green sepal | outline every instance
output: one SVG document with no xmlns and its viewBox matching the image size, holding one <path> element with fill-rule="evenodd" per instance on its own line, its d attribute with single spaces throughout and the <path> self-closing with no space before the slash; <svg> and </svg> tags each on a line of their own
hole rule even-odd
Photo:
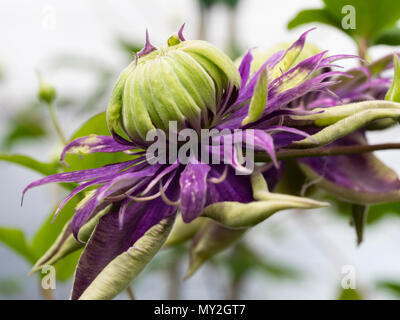
<svg viewBox="0 0 400 320">
<path fill-rule="evenodd" d="M 243 126 L 249 123 L 257 121 L 262 115 L 265 108 L 267 104 L 268 98 L 268 72 L 267 68 L 264 68 L 259 75 L 254 91 L 254 93 L 251 99 L 249 107 L 248 115 L 243 119 L 242 124 Z"/>
<path fill-rule="evenodd" d="M 245 233 L 247 229 L 233 229 L 227 228 L 211 220 L 209 220 L 201 227 L 194 237 L 189 250 L 189 265 L 188 270 L 184 278 L 187 279 L 193 275 L 203 263 L 207 261 L 236 242 Z"/>
<path fill-rule="evenodd" d="M 392 84 L 385 97 L 385 100 L 396 102 L 400 102 L 400 63 L 399 58 L 396 53 L 393 55 L 394 69 L 394 75 Z"/>
</svg>

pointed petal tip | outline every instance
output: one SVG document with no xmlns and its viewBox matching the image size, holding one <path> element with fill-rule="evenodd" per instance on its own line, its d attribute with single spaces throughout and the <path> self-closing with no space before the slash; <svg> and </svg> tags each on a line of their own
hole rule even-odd
<svg viewBox="0 0 400 320">
<path fill-rule="evenodd" d="M 186 41 L 185 37 L 183 35 L 183 31 L 186 23 L 185 24 L 184 22 L 178 31 L 178 36 L 179 40 L 184 41 Z"/>
<path fill-rule="evenodd" d="M 139 58 L 148 54 L 153 51 L 157 49 L 156 47 L 152 45 L 149 38 L 149 33 L 147 28 L 146 30 L 146 36 L 145 45 L 144 47 L 137 55 Z"/>
</svg>

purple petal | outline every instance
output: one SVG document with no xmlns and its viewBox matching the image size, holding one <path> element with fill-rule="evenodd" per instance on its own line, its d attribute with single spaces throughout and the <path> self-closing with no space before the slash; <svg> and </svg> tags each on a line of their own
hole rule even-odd
<svg viewBox="0 0 400 320">
<path fill-rule="evenodd" d="M 126 211 L 124 223 L 122 229 L 120 229 L 119 218 L 119 208 L 115 207 L 113 211 L 101 218 L 95 230 L 87 244 L 84 251 L 81 256 L 76 270 L 71 299 L 78 299 L 88 286 L 111 261 L 119 255 L 128 249 L 150 228 L 166 217 L 176 213 L 176 208 L 166 205 L 160 198 L 147 202 L 135 203 L 129 206 Z"/>
<path fill-rule="evenodd" d="M 312 175 L 319 186 L 340 197 L 350 202 L 364 204 L 400 200 L 400 181 L 395 172 L 386 166 L 371 153 L 357 155 L 308 158 L 299 160 L 305 172 Z M 335 145 L 348 146 L 367 143 L 361 133 L 355 133 L 330 145 Z"/>
<path fill-rule="evenodd" d="M 69 143 L 63 150 L 59 160 L 63 162 L 67 153 L 79 154 L 84 153 L 86 154 L 99 152 L 110 153 L 118 152 L 133 149 L 132 145 L 128 146 L 127 145 L 123 145 L 115 141 L 112 137 L 108 136 L 103 136 L 92 135 L 84 137 L 78 138 Z"/>
<path fill-rule="evenodd" d="M 31 188 L 49 183 L 59 183 L 74 182 L 78 183 L 92 179 L 104 177 L 118 172 L 131 166 L 144 159 L 135 159 L 135 160 L 112 164 L 99 168 L 70 172 L 65 172 L 49 176 L 35 181 L 30 184 L 23 190 L 22 199 L 27 191 Z"/>
<path fill-rule="evenodd" d="M 250 49 L 249 49 L 243 58 L 239 67 L 239 71 L 241 78 L 241 87 L 243 88 L 247 84 L 250 74 L 251 64 L 253 60 L 253 56 Z"/>
<path fill-rule="evenodd" d="M 210 166 L 206 164 L 189 162 L 185 167 L 181 175 L 179 180 L 181 189 L 181 211 L 182 217 L 184 222 L 188 223 L 194 219 L 198 217 L 203 209 L 206 202 L 207 190 L 207 177 L 210 170 Z"/>
<path fill-rule="evenodd" d="M 144 56 L 155 50 L 157 50 L 157 48 L 155 47 L 150 43 L 148 30 L 146 28 L 146 38 L 145 47 L 137 54 L 139 58 L 140 57 Z"/>
</svg>

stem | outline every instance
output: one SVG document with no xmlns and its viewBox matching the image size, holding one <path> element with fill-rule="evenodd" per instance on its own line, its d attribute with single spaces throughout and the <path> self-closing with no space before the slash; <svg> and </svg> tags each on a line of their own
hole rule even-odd
<svg viewBox="0 0 400 320">
<path fill-rule="evenodd" d="M 131 286 L 128 286 L 126 290 L 128 295 L 130 299 L 131 300 L 136 300 L 136 298 L 132 289 Z"/>
<path fill-rule="evenodd" d="M 167 300 L 176 300 L 180 299 L 180 274 L 179 270 L 180 260 L 178 257 L 175 257 L 172 262 L 171 262 L 167 271 L 168 281 L 167 296 Z"/>
<path fill-rule="evenodd" d="M 360 38 L 358 42 L 358 54 L 362 59 L 367 60 L 368 56 L 368 49 L 369 45 L 368 43 L 368 39 L 364 38 Z M 364 64 L 364 63 L 365 62 L 361 63 Z"/>
<path fill-rule="evenodd" d="M 400 149 L 400 143 L 385 143 L 387 144 L 363 145 L 337 146 L 327 147 L 320 147 L 308 149 L 296 149 L 284 150 L 277 152 L 277 160 L 283 160 L 295 158 L 316 157 L 326 156 L 345 155 L 353 155 L 371 152 L 381 150 Z M 257 161 L 270 161 L 271 159 L 268 154 L 264 153 L 256 153 L 255 157 Z"/>
<path fill-rule="evenodd" d="M 233 276 L 230 286 L 230 291 L 227 298 L 229 300 L 239 300 L 240 298 L 240 293 L 241 295 L 243 281 L 241 280 L 244 279 L 240 276 Z"/>
<path fill-rule="evenodd" d="M 48 104 L 50 115 L 51 120 L 54 127 L 62 143 L 65 145 L 67 144 L 67 141 L 64 135 L 60 126 L 56 115 L 55 106 L 53 102 L 52 102 Z"/>
</svg>

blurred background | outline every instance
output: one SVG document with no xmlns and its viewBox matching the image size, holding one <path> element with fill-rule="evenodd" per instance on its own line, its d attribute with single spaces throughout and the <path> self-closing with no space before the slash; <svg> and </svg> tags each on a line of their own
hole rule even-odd
<svg viewBox="0 0 400 320">
<path fill-rule="evenodd" d="M 0 6 L 0 153 L 24 153 L 44 162 L 56 157 L 62 147 L 52 126 L 46 109 L 36 98 L 38 86 L 37 71 L 43 74 L 57 89 L 57 112 L 62 129 L 68 137 L 88 118 L 104 110 L 113 84 L 119 73 L 133 58 L 133 53 L 143 46 L 146 27 L 149 31 L 152 43 L 160 45 L 185 22 L 185 35 L 187 39 L 206 39 L 236 58 L 249 47 L 269 48 L 278 43 L 293 41 L 304 31 L 313 26 L 319 27 L 310 34 L 308 40 L 333 54 L 340 53 L 357 54 L 357 47 L 351 38 L 329 26 L 316 23 L 288 30 L 286 25 L 302 8 L 323 6 L 320 0 L 283 0 L 275 1 L 255 0 L 227 1 L 171 0 L 86 0 L 82 1 L 38 0 L 2 0 Z M 137 299 L 162 299 L 166 298 L 199 299 L 237 298 L 250 299 L 337 299 L 342 295 L 341 284 L 344 266 L 351 265 L 356 269 L 357 294 L 364 299 L 390 299 L 400 297 L 400 215 L 390 214 L 371 220 L 365 231 L 365 241 L 357 248 L 355 233 L 347 217 L 337 215 L 332 208 L 301 213 L 297 212 L 279 213 L 247 233 L 238 246 L 225 252 L 203 267 L 191 279 L 182 282 L 188 262 L 185 248 L 161 253 L 133 286 Z M 18 228 L 28 240 L 47 218 L 51 209 L 63 194 L 57 186 L 47 186 L 35 189 L 28 194 L 23 207 L 19 206 L 22 189 L 40 175 L 24 168 L 0 160 L 0 226 Z M 27 276 L 31 266 L 28 261 L 0 242 L 0 299 L 42 299 L 37 276 Z M 400 142 L 400 130 L 398 126 L 385 131 L 369 133 L 371 143 Z M 399 151 L 386 151 L 378 153 L 379 158 L 400 173 Z M 53 296 L 58 299 L 68 298 L 71 283 L 70 279 L 58 283 Z M 380 45 L 370 49 L 371 58 L 378 58 L 399 48 Z M 345 61 L 343 65 L 350 68 L 356 61 Z M 128 294 L 122 293 L 119 298 L 126 299 Z"/>
</svg>

